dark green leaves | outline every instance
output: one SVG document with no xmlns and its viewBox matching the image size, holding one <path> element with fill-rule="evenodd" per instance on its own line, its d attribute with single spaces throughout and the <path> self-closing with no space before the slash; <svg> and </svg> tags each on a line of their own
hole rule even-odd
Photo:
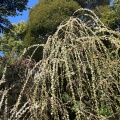
<svg viewBox="0 0 120 120">
<path fill-rule="evenodd" d="M 0 0 L 0 32 L 1 32 L 8 28 L 11 24 L 7 17 L 10 16 L 15 16 L 20 14 L 20 12 L 24 12 L 22 11 L 27 9 L 27 4 L 28 0 Z"/>
</svg>

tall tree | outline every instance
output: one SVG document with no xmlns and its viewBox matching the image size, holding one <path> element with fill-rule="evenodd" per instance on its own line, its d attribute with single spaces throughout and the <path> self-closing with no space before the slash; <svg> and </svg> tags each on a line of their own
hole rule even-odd
<svg viewBox="0 0 120 120">
<path fill-rule="evenodd" d="M 103 23 L 110 28 L 114 30 L 120 31 L 120 1 L 117 2 L 117 0 L 115 0 L 111 6 L 105 5 L 107 6 L 100 6 L 95 10 L 97 14 L 100 18 Z"/>
<path fill-rule="evenodd" d="M 18 57 L 23 50 L 24 46 L 23 48 L 23 42 L 26 30 L 26 23 L 23 21 L 22 21 L 17 24 L 13 24 L 11 29 L 8 31 L 3 33 L 3 35 L 0 39 L 1 46 L 0 47 L 1 47 L 1 51 L 3 51 L 4 55 L 4 57 L 14 60 L 13 58 L 14 58 Z"/>
<path fill-rule="evenodd" d="M 120 0 L 113 0 L 113 3 L 111 7 L 113 8 L 111 9 L 115 11 L 117 16 L 120 17 Z"/>
<path fill-rule="evenodd" d="M 0 32 L 1 32 L 6 29 L 11 25 L 10 21 L 8 20 L 8 16 L 13 16 L 20 15 L 22 11 L 27 9 L 27 6 L 28 0 L 0 0 Z"/>
<path fill-rule="evenodd" d="M 28 23 L 27 26 L 27 31 L 24 42 L 24 45 L 27 47 L 34 44 L 38 44 L 45 43 L 49 35 L 53 34 L 56 30 L 58 25 L 63 21 L 68 19 L 73 13 L 76 10 L 80 8 L 80 7 L 77 2 L 76 2 L 72 0 L 40 0 L 39 3 L 30 10 Z M 40 61 L 38 60 L 42 59 L 42 53 L 43 47 L 39 47 L 35 53 L 33 57 L 36 61 Z M 34 48 L 29 51 L 28 50 L 28 55 L 32 53 L 33 52 L 35 48 Z"/>
<path fill-rule="evenodd" d="M 72 0 L 66 1 L 68 0 L 40 0 L 39 3 L 30 10 L 29 19 L 27 27 L 27 34 L 25 38 L 25 45 L 28 46 L 32 44 L 39 43 L 41 43 L 41 38 L 43 43 L 44 41 L 45 43 L 44 39 L 49 35 L 55 32 L 57 28 L 58 25 L 64 20 L 70 17 L 76 9 L 80 8 L 80 7 L 77 2 L 76 2 Z"/>
<path fill-rule="evenodd" d="M 82 5 L 80 6 L 84 8 L 94 9 L 99 6 L 102 5 L 102 6 L 107 5 L 109 5 L 110 1 L 111 0 L 74 0 L 80 4 L 78 5 Z"/>
</svg>

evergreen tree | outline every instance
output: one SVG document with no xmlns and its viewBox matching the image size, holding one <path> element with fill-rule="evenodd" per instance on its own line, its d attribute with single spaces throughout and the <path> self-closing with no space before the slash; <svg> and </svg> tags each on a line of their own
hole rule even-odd
<svg viewBox="0 0 120 120">
<path fill-rule="evenodd" d="M 108 5 L 104 6 L 100 6 L 95 10 L 97 14 L 100 18 L 103 23 L 110 28 L 114 30 L 120 31 L 120 2 L 116 2 L 114 1 L 113 5 L 109 6 Z"/>
<path fill-rule="evenodd" d="M 53 34 L 56 30 L 58 25 L 64 20 L 65 20 L 71 16 L 75 10 L 76 10 L 81 7 L 75 1 L 71 0 L 67 1 L 68 0 L 40 0 L 39 3 L 30 10 L 29 18 L 27 28 L 27 33 L 25 39 L 25 45 L 28 46 L 32 44 L 39 43 L 45 43 L 45 39 L 51 34 Z"/>
<path fill-rule="evenodd" d="M 81 7 L 85 8 L 94 9 L 99 6 L 102 5 L 102 6 L 107 5 L 109 5 L 110 1 L 111 0 L 76 0 L 74 1 L 78 2 Z"/>
</svg>

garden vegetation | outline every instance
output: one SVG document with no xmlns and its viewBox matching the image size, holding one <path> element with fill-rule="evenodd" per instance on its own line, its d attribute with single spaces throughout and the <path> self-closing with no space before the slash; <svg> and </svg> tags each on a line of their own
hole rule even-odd
<svg viewBox="0 0 120 120">
<path fill-rule="evenodd" d="M 7 62 L 4 62 L 3 66 L 4 70 L 0 82 L 0 119 L 7 120 L 38 120 L 36 119 L 43 120 L 120 120 L 120 33 L 112 30 L 105 26 L 97 16 L 90 10 L 81 8 L 76 11 L 67 21 L 63 21 L 58 27 L 55 33 L 49 36 L 45 44 L 38 44 L 30 46 L 24 50 L 22 54 L 18 59 L 14 65 L 15 65 L 14 73 L 17 74 L 15 77 L 11 77 L 13 75 L 7 73 L 12 67 L 8 68 Z M 39 47 L 43 47 L 43 52 L 42 59 L 36 62 L 32 58 L 36 51 L 39 50 Z M 24 57 L 28 51 L 33 48 L 35 48 L 31 55 L 26 58 Z M 16 93 L 12 99 L 11 97 L 11 93 Z"/>
</svg>

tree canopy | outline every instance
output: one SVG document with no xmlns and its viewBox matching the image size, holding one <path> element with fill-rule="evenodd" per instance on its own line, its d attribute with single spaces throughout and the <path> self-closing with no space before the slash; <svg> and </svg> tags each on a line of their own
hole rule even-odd
<svg viewBox="0 0 120 120">
<path fill-rule="evenodd" d="M 45 36 L 47 36 L 54 33 L 56 31 L 57 27 L 63 20 L 68 19 L 68 17 L 72 15 L 74 11 L 81 7 L 75 1 L 71 0 L 67 1 L 68 0 L 48 0 L 50 1 L 44 0 L 40 0 L 39 3 L 30 10 L 29 18 L 27 28 L 27 33 L 25 39 L 25 45 L 28 46 L 32 44 L 39 43 L 41 43 L 40 39 L 45 38 Z"/>
<path fill-rule="evenodd" d="M 28 0 L 0 0 L 0 32 L 2 32 L 2 31 L 7 29 L 11 24 L 9 20 L 8 21 L 8 16 L 13 16 L 20 15 L 22 11 L 27 9 L 27 6 Z"/>
<path fill-rule="evenodd" d="M 26 23 L 23 21 L 21 21 L 17 24 L 12 24 L 12 25 L 9 31 L 5 32 L 3 32 L 3 34 L 1 38 L 0 39 L 1 47 L 0 45 L 0 50 L 3 51 L 4 55 L 4 57 L 8 58 L 13 60 L 13 59 L 18 57 L 23 50 L 24 47 L 23 46 L 24 37 L 26 32 Z"/>
<path fill-rule="evenodd" d="M 103 23 L 110 28 L 114 30 L 120 31 L 120 2 L 117 3 L 114 1 L 113 5 L 109 6 L 109 5 L 104 6 L 100 6 L 95 10 L 97 15 L 98 15 Z"/>
<path fill-rule="evenodd" d="M 32 44 L 39 43 L 45 43 L 45 40 L 49 35 L 54 33 L 57 28 L 57 27 L 62 21 L 67 19 L 68 17 L 72 15 L 75 10 L 81 7 L 84 8 L 95 9 L 101 6 L 109 5 L 110 1 L 110 0 L 76 0 L 57 0 L 40 0 L 39 3 L 30 10 L 28 23 L 27 28 L 27 33 L 25 39 L 25 45 L 28 46 Z"/>
<path fill-rule="evenodd" d="M 104 6 L 105 5 L 109 5 L 110 1 L 111 0 L 74 0 L 79 3 L 79 5 L 83 8 L 95 9 L 97 7 L 101 5 Z"/>
</svg>

